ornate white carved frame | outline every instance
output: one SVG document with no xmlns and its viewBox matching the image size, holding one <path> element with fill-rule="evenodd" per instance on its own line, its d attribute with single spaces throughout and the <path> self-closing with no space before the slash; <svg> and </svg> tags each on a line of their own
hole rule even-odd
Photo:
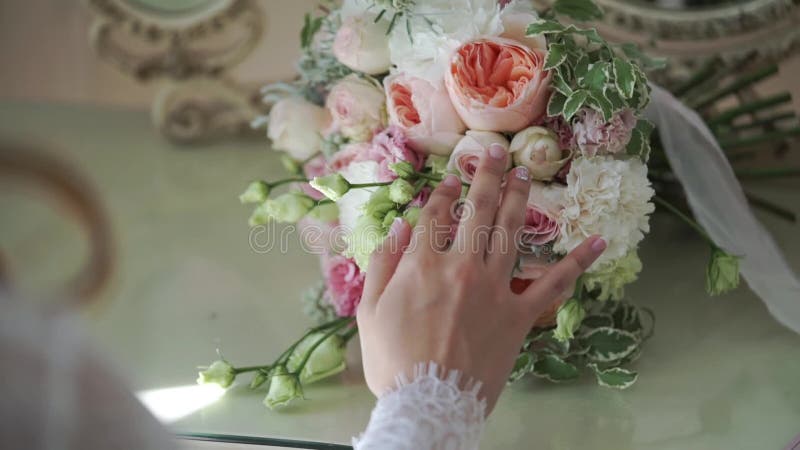
<svg viewBox="0 0 800 450">
<path fill-rule="evenodd" d="M 260 112 L 256 89 L 238 82 L 229 75 L 230 69 L 247 58 L 264 34 L 265 17 L 256 0 L 212 0 L 193 11 L 186 11 L 172 15 L 165 11 L 153 11 L 130 0 L 84 0 L 97 16 L 90 33 L 91 44 L 99 56 L 139 81 L 163 80 L 152 107 L 152 114 L 155 125 L 168 138 L 180 142 L 194 142 L 221 135 L 237 134 L 249 129 L 249 121 Z"/>
</svg>

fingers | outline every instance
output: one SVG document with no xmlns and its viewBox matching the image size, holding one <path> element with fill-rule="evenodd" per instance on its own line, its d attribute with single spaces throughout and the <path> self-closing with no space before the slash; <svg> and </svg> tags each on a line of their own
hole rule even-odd
<svg viewBox="0 0 800 450">
<path fill-rule="evenodd" d="M 403 255 L 404 250 L 408 246 L 411 235 L 411 229 L 408 223 L 401 218 L 397 218 L 392 224 L 386 238 L 380 246 L 371 256 L 369 266 L 362 295 L 361 304 L 374 305 L 391 279 Z"/>
<path fill-rule="evenodd" d="M 449 245 L 451 225 L 455 222 L 453 215 L 453 208 L 461 193 L 461 182 L 457 176 L 451 174 L 446 176 L 443 180 L 434 190 L 426 205 L 422 208 L 419 220 L 413 236 L 414 242 L 412 248 L 414 253 L 435 252 L 445 251 Z"/>
<path fill-rule="evenodd" d="M 591 236 L 550 269 L 544 276 L 533 283 L 520 295 L 530 308 L 531 312 L 536 318 L 548 307 L 552 305 L 555 301 L 564 299 L 572 294 L 577 278 L 587 270 L 606 248 L 606 243 L 600 236 Z"/>
<path fill-rule="evenodd" d="M 526 167 L 516 167 L 510 174 L 503 192 L 502 202 L 496 215 L 495 226 L 487 251 L 487 264 L 507 273 L 511 273 L 516 261 L 518 250 L 516 241 L 523 226 L 525 217 L 530 184 L 530 173 Z"/>
<path fill-rule="evenodd" d="M 492 143 L 483 154 L 480 164 L 469 190 L 467 197 L 470 213 L 460 223 L 456 238 L 459 248 L 463 248 L 467 251 L 483 257 L 495 219 L 498 208 L 502 180 L 507 166 L 508 152 L 500 145 Z"/>
</svg>

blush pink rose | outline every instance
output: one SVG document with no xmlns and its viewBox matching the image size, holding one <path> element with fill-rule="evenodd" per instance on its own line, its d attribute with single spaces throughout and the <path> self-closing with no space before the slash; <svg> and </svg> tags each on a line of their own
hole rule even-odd
<svg viewBox="0 0 800 450">
<path fill-rule="evenodd" d="M 503 38 L 488 38 L 467 43 L 458 48 L 445 77 L 445 83 L 453 105 L 463 121 L 470 129 L 501 132 L 518 132 L 544 115 L 550 95 L 550 72 L 543 70 L 546 52 L 539 49 L 530 49 L 516 41 Z"/>
<path fill-rule="evenodd" d="M 370 140 L 376 132 L 386 126 L 385 101 L 383 90 L 373 83 L 353 74 L 351 74 L 335 83 L 331 89 L 326 100 L 326 106 L 332 119 L 328 133 L 338 132 L 352 141 L 359 142 L 365 142 Z"/>
<path fill-rule="evenodd" d="M 405 132 L 410 146 L 417 152 L 428 154 L 449 155 L 467 128 L 453 107 L 444 85 L 435 86 L 425 80 L 398 73 L 384 79 L 389 124 L 396 126 Z"/>
<path fill-rule="evenodd" d="M 332 49 L 334 56 L 344 65 L 354 70 L 372 75 L 388 72 L 391 64 L 388 42 L 388 22 L 384 20 L 375 21 L 375 17 L 372 13 L 347 17 L 345 17 L 334 38 Z"/>
<path fill-rule="evenodd" d="M 534 204 L 529 203 L 526 208 L 525 219 L 521 237 L 523 245 L 530 246 L 538 246 L 543 245 L 556 239 L 559 235 L 559 226 L 554 217 L 550 215 L 547 211 Z"/>
<path fill-rule="evenodd" d="M 361 272 L 355 261 L 338 254 L 322 256 L 322 267 L 326 283 L 329 301 L 339 317 L 350 317 L 354 316 L 362 295 L 365 277 L 365 273 Z"/>
<path fill-rule="evenodd" d="M 328 173 L 340 172 L 346 168 L 352 162 L 366 159 L 370 152 L 372 145 L 371 143 L 352 143 L 344 146 L 327 161 L 327 167 Z"/>
<path fill-rule="evenodd" d="M 425 160 L 424 156 L 416 152 L 409 146 L 408 141 L 400 128 L 391 126 L 374 136 L 371 146 L 367 151 L 365 159 L 374 161 L 379 163 L 379 167 L 377 177 L 378 181 L 390 181 L 396 179 L 397 175 L 389 168 L 390 164 L 396 163 L 404 161 L 409 163 L 417 170 L 422 169 Z"/>
<path fill-rule="evenodd" d="M 481 156 L 491 144 L 500 144 L 507 152 L 509 148 L 509 142 L 504 136 L 498 133 L 483 131 L 475 131 L 469 130 L 466 134 L 458 143 L 450 156 L 447 167 L 447 171 L 457 171 L 464 182 L 471 183 L 473 179 L 480 161 Z M 510 168 L 512 158 L 508 158 L 508 168 Z"/>
</svg>

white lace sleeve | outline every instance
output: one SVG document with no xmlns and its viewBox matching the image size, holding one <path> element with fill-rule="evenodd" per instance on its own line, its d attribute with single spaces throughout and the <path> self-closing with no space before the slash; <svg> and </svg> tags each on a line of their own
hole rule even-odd
<svg viewBox="0 0 800 450">
<path fill-rule="evenodd" d="M 382 395 L 377 402 L 366 430 L 360 437 L 353 440 L 354 450 L 370 450 L 374 449 L 389 450 L 437 450 L 441 449 L 456 450 L 477 450 L 485 419 L 486 401 L 477 397 L 482 383 L 474 380 L 466 380 L 462 387 L 461 372 L 453 370 L 446 373 L 435 362 L 418 364 L 410 381 L 403 373 L 397 377 L 397 389 Z"/>
</svg>

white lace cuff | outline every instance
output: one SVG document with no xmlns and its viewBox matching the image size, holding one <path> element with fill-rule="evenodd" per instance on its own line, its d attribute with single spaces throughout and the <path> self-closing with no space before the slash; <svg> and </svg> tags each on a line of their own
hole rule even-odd
<svg viewBox="0 0 800 450">
<path fill-rule="evenodd" d="M 373 449 L 392 450 L 423 449 L 474 450 L 478 449 L 480 437 L 484 426 L 486 401 L 477 397 L 482 383 L 469 379 L 461 387 L 461 373 L 453 369 L 447 373 L 434 362 L 422 363 L 415 367 L 413 378 L 410 382 L 404 373 L 397 377 L 397 389 L 381 396 L 377 402 L 366 430 L 360 437 L 352 439 L 355 450 L 369 450 Z"/>
</svg>

